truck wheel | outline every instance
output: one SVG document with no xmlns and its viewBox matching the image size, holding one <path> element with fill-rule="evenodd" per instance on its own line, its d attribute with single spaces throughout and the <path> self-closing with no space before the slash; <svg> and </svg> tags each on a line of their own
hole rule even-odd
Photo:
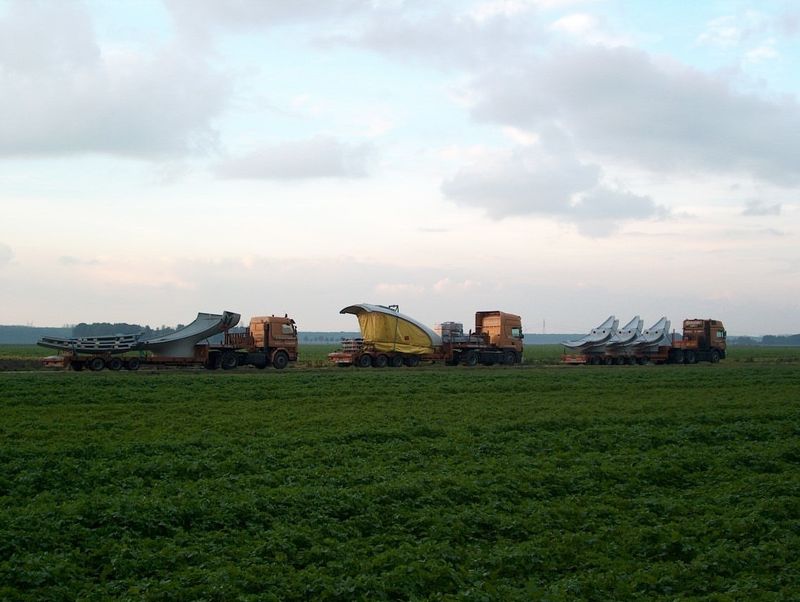
<svg viewBox="0 0 800 602">
<path fill-rule="evenodd" d="M 237 356 L 233 353 L 228 352 L 223 354 L 221 360 L 221 366 L 223 370 L 230 370 L 236 368 L 238 365 L 238 360 Z"/>
<path fill-rule="evenodd" d="M 604 364 L 608 366 L 613 365 L 614 363 L 614 358 L 609 356 L 604 358 Z"/>
<path fill-rule="evenodd" d="M 283 351 L 277 351 L 274 356 L 272 362 L 273 367 L 277 369 L 282 369 L 286 368 L 289 362 L 288 355 Z"/>
<path fill-rule="evenodd" d="M 713 363 L 718 363 L 720 360 L 720 354 L 718 350 L 715 349 L 711 351 L 710 358 L 710 362 Z"/>
<path fill-rule="evenodd" d="M 411 355 L 413 356 L 409 356 L 405 357 L 403 361 L 406 366 L 411 368 L 419 366 L 420 360 L 418 356 Z"/>
<path fill-rule="evenodd" d="M 517 355 L 514 351 L 510 350 L 505 350 L 503 356 L 502 363 L 509 365 L 517 363 Z"/>
<path fill-rule="evenodd" d="M 627 362 L 626 361 L 624 357 L 620 356 L 620 357 L 615 358 L 615 364 L 618 365 L 623 365 Z"/>
<path fill-rule="evenodd" d="M 593 355 L 589 358 L 588 363 L 591 365 L 595 366 L 600 365 L 601 361 L 601 358 L 595 355 Z"/>
<path fill-rule="evenodd" d="M 90 360 L 88 364 L 89 368 L 93 371 L 100 371 L 104 369 L 106 365 L 104 359 L 99 357 L 95 357 Z"/>
<path fill-rule="evenodd" d="M 630 365 L 637 365 L 636 358 L 632 356 L 627 358 L 627 363 Z"/>
<path fill-rule="evenodd" d="M 400 355 L 392 355 L 389 359 L 389 366 L 395 368 L 401 367 L 403 364 L 403 357 Z"/>
<path fill-rule="evenodd" d="M 108 360 L 107 366 L 110 370 L 115 371 L 119 371 L 123 367 L 123 363 L 121 359 L 115 357 Z"/>
<path fill-rule="evenodd" d="M 75 371 L 82 371 L 84 367 L 84 366 L 83 362 L 79 361 L 74 361 L 70 363 L 70 367 Z"/>
<path fill-rule="evenodd" d="M 639 365 L 646 365 L 650 363 L 650 361 L 648 357 L 639 357 L 638 360 Z"/>
<path fill-rule="evenodd" d="M 131 358 L 125 363 L 125 368 L 130 371 L 135 371 L 139 369 L 140 365 L 140 360 L 137 358 Z"/>
<path fill-rule="evenodd" d="M 387 356 L 383 354 L 379 354 L 374 358 L 372 366 L 376 368 L 385 368 L 388 364 L 389 360 Z"/>
<path fill-rule="evenodd" d="M 692 364 L 696 363 L 696 357 L 694 351 L 690 350 L 686 350 L 685 352 L 684 350 L 684 363 L 687 364 Z"/>
<path fill-rule="evenodd" d="M 684 364 L 684 354 L 682 349 L 675 349 L 670 356 L 670 363 L 679 364 Z"/>
<path fill-rule="evenodd" d="M 363 368 L 370 367 L 372 364 L 372 356 L 366 353 L 359 356 L 356 361 L 356 366 Z"/>
<path fill-rule="evenodd" d="M 470 366 L 471 367 L 477 365 L 479 358 L 477 352 L 471 350 L 463 353 L 461 357 L 461 363 L 466 366 Z"/>
</svg>

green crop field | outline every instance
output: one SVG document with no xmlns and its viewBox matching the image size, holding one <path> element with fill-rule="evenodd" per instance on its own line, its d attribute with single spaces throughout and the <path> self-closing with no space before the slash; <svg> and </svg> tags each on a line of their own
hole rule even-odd
<svg viewBox="0 0 800 602">
<path fill-rule="evenodd" d="M 525 367 L 388 369 L 311 369 L 330 348 L 321 346 L 308 366 L 280 371 L 0 372 L 0 600 L 568 600 L 792 600 L 800 591 L 800 350 L 737 349 L 722 364 L 687 366 L 564 367 L 545 365 L 556 360 L 561 348 L 528 350 Z"/>
</svg>

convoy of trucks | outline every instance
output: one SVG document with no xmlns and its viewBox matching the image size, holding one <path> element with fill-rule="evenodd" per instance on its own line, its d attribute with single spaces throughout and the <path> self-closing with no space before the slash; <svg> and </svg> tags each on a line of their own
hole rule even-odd
<svg viewBox="0 0 800 602">
<path fill-rule="evenodd" d="M 170 334 L 144 340 L 136 334 L 75 338 L 44 337 L 37 344 L 58 350 L 60 355 L 44 358 L 45 365 L 82 370 L 137 370 L 140 366 L 163 367 L 168 366 L 231 370 L 241 366 L 284 368 L 298 359 L 298 340 L 296 323 L 289 315 L 253 317 L 247 327 L 238 327 L 240 314 L 226 311 L 221 314 L 200 313 L 192 323 Z M 345 307 L 339 313 L 356 315 L 361 337 L 342 340 L 341 348 L 327 356 L 333 364 L 343 367 L 414 367 L 422 363 L 442 362 L 448 365 L 513 365 L 522 363 L 524 338 L 520 315 L 497 311 L 476 311 L 474 328 L 465 333 L 462 322 L 443 322 L 431 328 L 400 312 L 398 307 L 362 303 Z M 718 362 L 726 356 L 726 331 L 721 321 L 712 319 L 684 319 L 682 337 L 670 331 L 670 322 L 664 317 L 647 330 L 642 330 L 643 321 L 637 316 L 621 329 L 614 315 L 610 317 L 581 339 L 562 343 L 571 352 L 562 356 L 563 364 L 608 365 L 621 364 Z"/>
</svg>

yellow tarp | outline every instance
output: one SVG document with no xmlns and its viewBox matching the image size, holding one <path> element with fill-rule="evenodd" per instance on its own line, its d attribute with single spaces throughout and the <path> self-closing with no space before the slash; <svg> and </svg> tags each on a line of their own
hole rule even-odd
<svg viewBox="0 0 800 602">
<path fill-rule="evenodd" d="M 396 316 L 377 312 L 362 312 L 357 315 L 363 340 L 373 343 L 376 350 L 386 352 L 395 351 L 410 354 L 425 354 L 433 352 L 432 342 L 428 334 L 418 326 Z"/>
</svg>

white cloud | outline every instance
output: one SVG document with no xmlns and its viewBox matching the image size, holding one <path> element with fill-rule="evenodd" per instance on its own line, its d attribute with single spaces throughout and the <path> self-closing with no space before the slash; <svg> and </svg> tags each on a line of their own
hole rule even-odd
<svg viewBox="0 0 800 602">
<path fill-rule="evenodd" d="M 428 10 L 375 10 L 361 27 L 352 33 L 332 35 L 320 38 L 323 43 L 360 46 L 405 62 L 411 58 L 419 60 L 425 64 L 448 68 L 473 68 L 480 65 L 491 66 L 504 61 L 514 61 L 540 43 L 547 36 L 532 11 L 522 6 L 517 10 L 514 3 L 458 13 L 424 5 Z"/>
<path fill-rule="evenodd" d="M 757 47 L 747 51 L 744 56 L 745 61 L 749 63 L 756 63 L 768 60 L 777 59 L 780 55 L 775 46 L 775 41 L 771 39 Z"/>
<path fill-rule="evenodd" d="M 623 46 L 630 45 L 631 41 L 626 37 L 612 33 L 604 20 L 592 14 L 586 13 L 575 13 L 559 18 L 549 28 L 556 32 L 569 35 L 579 40 L 583 43 L 613 46 Z"/>
<path fill-rule="evenodd" d="M 656 205 L 652 199 L 623 190 L 610 188 L 601 183 L 602 170 L 596 165 L 579 161 L 568 147 L 559 145 L 559 140 L 547 137 L 546 144 L 518 147 L 510 153 L 496 153 L 493 157 L 464 166 L 454 176 L 443 183 L 442 190 L 444 196 L 461 205 L 479 207 L 496 219 L 516 215 L 535 215 L 554 218 L 577 225 L 582 235 L 603 236 L 613 233 L 625 222 L 664 216 L 667 210 Z"/>
<path fill-rule="evenodd" d="M 332 137 L 320 136 L 310 139 L 284 142 L 270 146 L 266 146 L 247 154 L 229 159 L 218 166 L 217 173 L 220 177 L 235 179 L 265 179 L 292 180 L 322 178 L 357 178 L 366 176 L 368 163 L 375 151 L 373 146 L 366 144 L 351 145 L 343 143 Z"/>
<path fill-rule="evenodd" d="M 0 19 L 0 129 L 0 156 L 60 155 L 82 153 L 103 153 L 126 156 L 160 156 L 204 152 L 216 145 L 217 135 L 210 120 L 221 112 L 229 90 L 228 80 L 213 71 L 197 56 L 175 46 L 158 47 L 146 54 L 129 51 L 111 51 L 102 49 L 96 41 L 90 16 L 83 5 L 75 3 L 14 1 Z"/>
<path fill-rule="evenodd" d="M 569 153 L 549 152 L 540 146 L 519 147 L 510 153 L 498 153 L 493 157 L 465 166 L 441 185 L 445 196 L 459 204 L 484 208 L 489 215 L 498 218 L 514 215 L 537 213 L 547 215 L 559 215 L 568 211 L 570 200 L 573 194 L 593 188 L 598 183 L 600 172 L 597 166 L 582 163 Z"/>
<path fill-rule="evenodd" d="M 747 202 L 745 207 L 742 211 L 741 214 L 745 216 L 761 216 L 780 215 L 781 211 L 781 203 L 769 204 L 759 200 L 752 200 Z"/>
<path fill-rule="evenodd" d="M 486 73 L 474 80 L 472 90 L 477 99 L 472 113 L 476 119 L 535 131 L 558 124 L 572 137 L 577 147 L 607 159 L 616 158 L 653 171 L 717 172 L 747 175 L 781 185 L 797 185 L 800 181 L 800 106 L 795 98 L 767 99 L 737 92 L 729 82 L 676 63 L 658 62 L 642 51 L 626 48 L 594 47 L 556 54 L 541 60 L 522 61 L 516 65 Z"/>
</svg>

